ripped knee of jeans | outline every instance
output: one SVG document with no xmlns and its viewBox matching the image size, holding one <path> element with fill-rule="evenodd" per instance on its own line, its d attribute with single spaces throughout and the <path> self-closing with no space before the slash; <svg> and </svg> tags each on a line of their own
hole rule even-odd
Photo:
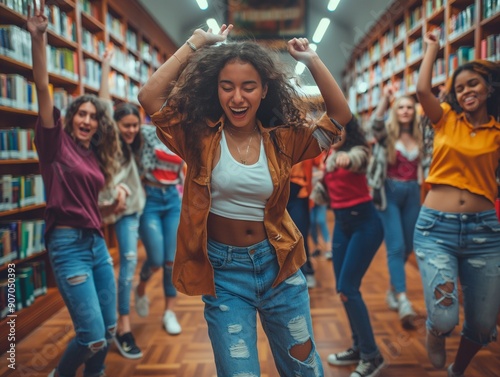
<svg viewBox="0 0 500 377">
<path fill-rule="evenodd" d="M 435 298 L 437 299 L 437 303 L 442 305 L 445 306 L 451 306 L 455 297 L 453 293 L 455 287 L 453 282 L 449 281 L 445 283 L 437 286 L 436 285 L 435 292 Z"/>
<path fill-rule="evenodd" d="M 99 341 L 91 343 L 88 346 L 91 352 L 95 354 L 96 353 L 102 350 L 107 346 L 107 342 L 103 340 L 101 341 Z"/>
<path fill-rule="evenodd" d="M 88 276 L 87 274 L 81 274 L 83 275 L 79 275 L 68 277 L 67 280 L 70 285 L 76 285 L 84 283 L 87 280 Z"/>
<path fill-rule="evenodd" d="M 308 328 L 306 320 L 304 316 L 300 316 L 291 320 L 288 324 L 288 328 L 292 337 L 297 343 L 290 348 L 290 355 L 296 359 L 300 361 L 306 361 L 309 357 L 313 348 L 311 337 Z"/>
</svg>

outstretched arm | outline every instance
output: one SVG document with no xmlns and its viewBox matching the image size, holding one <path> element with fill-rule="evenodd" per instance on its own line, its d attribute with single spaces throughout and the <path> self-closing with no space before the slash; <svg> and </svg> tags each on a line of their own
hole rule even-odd
<svg viewBox="0 0 500 377">
<path fill-rule="evenodd" d="M 109 78 L 111 59 L 113 54 L 113 50 L 106 49 L 106 50 L 103 56 L 101 68 L 101 78 L 100 87 L 98 95 L 101 99 L 107 100 L 111 100 L 109 88 Z"/>
<path fill-rule="evenodd" d="M 53 102 L 50 94 L 46 55 L 46 32 L 48 24 L 48 18 L 44 15 L 45 5 L 45 0 L 40 0 L 40 8 L 37 7 L 37 1 L 33 0 L 33 15 L 31 6 L 28 7 L 28 11 L 27 28 L 31 36 L 32 46 L 32 65 L 34 80 L 36 88 L 40 118 L 42 126 L 47 128 L 51 128 L 55 127 L 53 116 Z"/>
<path fill-rule="evenodd" d="M 379 102 L 375 111 L 375 118 L 378 119 L 383 119 L 384 117 L 385 112 L 388 108 L 390 103 L 390 101 L 396 91 L 395 87 L 392 85 L 386 85 L 383 89 L 383 93 L 382 97 Z"/>
<path fill-rule="evenodd" d="M 437 56 L 439 49 L 439 41 L 436 35 L 429 31 L 424 37 L 424 41 L 427 46 L 423 60 L 420 67 L 417 84 L 417 96 L 425 114 L 426 114 L 432 123 L 435 124 L 441 119 L 443 112 L 439 100 L 432 92 L 432 76 L 433 64 Z"/>
<path fill-rule="evenodd" d="M 326 110 L 328 115 L 343 125 L 347 124 L 352 119 L 352 114 L 344 95 L 333 76 L 314 50 L 309 47 L 309 41 L 305 38 L 292 38 L 288 43 L 288 50 L 291 56 L 296 60 L 305 64 L 311 73 L 320 91 L 326 106 Z"/>
<path fill-rule="evenodd" d="M 205 45 L 209 45 L 226 40 L 227 36 L 234 26 L 231 25 L 227 26 L 223 24 L 218 34 L 213 34 L 210 28 L 207 32 L 201 29 L 196 29 L 186 43 L 181 46 L 147 81 L 140 91 L 138 97 L 139 102 L 148 114 L 153 114 L 160 109 L 168 96 L 168 88 L 171 82 L 175 80 L 181 72 L 181 68 L 188 59 L 193 50 L 201 47 Z"/>
</svg>

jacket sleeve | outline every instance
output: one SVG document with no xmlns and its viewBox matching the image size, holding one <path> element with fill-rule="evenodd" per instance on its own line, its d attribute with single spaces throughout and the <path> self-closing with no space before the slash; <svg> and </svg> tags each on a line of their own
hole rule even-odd
<svg viewBox="0 0 500 377">
<path fill-rule="evenodd" d="M 151 116 L 152 123 L 157 127 L 157 136 L 169 149 L 184 160 L 186 159 L 185 150 L 185 134 L 182 125 L 182 114 L 180 113 L 174 108 L 166 104 L 158 111 Z"/>
<path fill-rule="evenodd" d="M 369 160 L 369 149 L 364 146 L 356 146 L 352 148 L 347 152 L 350 160 L 350 164 L 347 170 L 357 173 L 364 173 L 366 172 Z"/>
</svg>

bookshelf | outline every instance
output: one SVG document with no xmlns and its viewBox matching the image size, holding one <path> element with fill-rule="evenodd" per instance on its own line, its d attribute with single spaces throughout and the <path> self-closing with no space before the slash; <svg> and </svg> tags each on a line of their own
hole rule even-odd
<svg viewBox="0 0 500 377">
<path fill-rule="evenodd" d="M 434 68 L 432 81 L 434 90 L 438 90 L 439 85 L 443 84 L 457 66 L 473 59 L 500 60 L 500 0 L 394 0 L 387 10 L 355 48 L 343 76 L 343 87 L 349 98 L 349 103 L 356 106 L 352 110 L 358 114 L 365 125 L 381 98 L 383 86 L 389 83 L 399 83 L 399 95 L 404 94 L 415 95 L 415 87 L 424 50 L 423 37 L 427 31 L 435 30 L 439 34 L 441 46 Z"/>
<path fill-rule="evenodd" d="M 64 305 L 53 278 L 47 253 L 44 249 L 41 222 L 45 208 L 43 186 L 40 182 L 38 161 L 33 144 L 33 130 L 38 110 L 31 68 L 31 43 L 29 34 L 25 29 L 27 9 L 32 0 L 0 0 L 0 102 L 0 225 L 1 244 L 0 255 L 0 310 L 6 301 L 4 290 L 7 279 L 8 263 L 14 263 L 19 274 L 26 273 L 34 288 L 34 299 L 30 300 L 20 297 L 24 305 L 16 313 L 16 343 Z M 136 0 L 123 1 L 115 0 L 59 0 L 56 5 L 48 6 L 49 27 L 47 52 L 49 75 L 55 105 L 63 110 L 75 96 L 87 93 L 98 94 L 101 70 L 101 58 L 106 47 L 114 49 L 114 57 L 109 78 L 111 95 L 115 103 L 125 101 L 137 104 L 137 94 L 141 86 L 177 47 L 164 31 Z M 116 260 L 116 243 L 112 227 L 104 227 L 104 234 L 112 255 Z M 0 322 L 0 338 L 6 339 L 9 328 L 4 317 Z M 28 231 L 27 243 L 21 245 L 26 227 Z M 7 343 L 1 342 L 0 354 L 6 351 Z M 37 290 L 37 285 L 44 279 L 45 286 Z M 10 224 L 17 224 L 17 231 L 9 228 Z M 11 240 L 15 235 L 19 236 L 16 242 Z M 42 279 L 40 265 L 44 266 Z M 21 290 L 21 286 L 16 286 L 16 291 Z M 20 246 L 26 249 L 21 253 Z"/>
</svg>

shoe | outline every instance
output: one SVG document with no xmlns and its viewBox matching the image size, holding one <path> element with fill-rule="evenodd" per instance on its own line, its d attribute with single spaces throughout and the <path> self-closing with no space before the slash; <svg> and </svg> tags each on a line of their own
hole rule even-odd
<svg viewBox="0 0 500 377">
<path fill-rule="evenodd" d="M 315 288 L 317 283 L 316 282 L 315 276 L 311 274 L 307 274 L 305 275 L 306 279 L 306 283 L 308 288 Z"/>
<path fill-rule="evenodd" d="M 134 291 L 135 301 L 135 309 L 137 313 L 140 317 L 147 317 L 149 314 L 149 300 L 146 294 L 142 295 L 144 296 L 139 296 L 138 292 L 137 291 L 137 286 Z"/>
<path fill-rule="evenodd" d="M 388 290 L 386 294 L 386 302 L 390 310 L 397 311 L 398 311 L 399 307 L 399 305 L 394 291 L 390 290 Z"/>
<path fill-rule="evenodd" d="M 170 310 L 166 310 L 164 315 L 163 318 L 163 325 L 168 334 L 172 335 L 176 335 L 180 334 L 182 330 L 180 325 L 177 320 L 176 316 L 174 312 Z"/>
<path fill-rule="evenodd" d="M 402 324 L 403 328 L 408 329 L 415 329 L 415 323 L 416 314 L 413 309 L 411 303 L 407 298 L 405 293 L 401 293 L 398 297 L 398 307 L 399 317 Z"/>
<path fill-rule="evenodd" d="M 439 337 L 433 334 L 431 331 L 427 330 L 426 343 L 426 347 L 428 355 L 429 360 L 434 367 L 440 369 L 444 367 L 446 362 L 445 339 L 444 337 Z"/>
<path fill-rule="evenodd" d="M 453 371 L 453 364 L 454 363 L 450 364 L 447 370 L 447 373 L 448 377 L 464 377 L 464 374 L 458 374 L 454 372 Z"/>
<path fill-rule="evenodd" d="M 354 350 L 353 348 L 350 348 L 345 351 L 329 355 L 327 359 L 328 363 L 334 365 L 345 365 L 358 364 L 360 361 L 360 354 L 358 350 Z"/>
<path fill-rule="evenodd" d="M 120 336 L 120 335 L 116 334 L 113 338 L 114 342 L 116 345 L 121 355 L 126 358 L 131 359 L 137 359 L 142 357 L 143 355 L 139 347 L 136 345 L 135 340 L 131 332 L 127 332 Z"/>
<path fill-rule="evenodd" d="M 317 257 L 321 255 L 321 252 L 317 247 L 311 255 L 313 257 Z"/>
<path fill-rule="evenodd" d="M 326 251 L 324 255 L 327 260 L 332 260 L 332 251 Z"/>
<path fill-rule="evenodd" d="M 355 370 L 349 377 L 376 377 L 385 365 L 383 357 L 380 355 L 370 360 L 361 360 Z"/>
</svg>

